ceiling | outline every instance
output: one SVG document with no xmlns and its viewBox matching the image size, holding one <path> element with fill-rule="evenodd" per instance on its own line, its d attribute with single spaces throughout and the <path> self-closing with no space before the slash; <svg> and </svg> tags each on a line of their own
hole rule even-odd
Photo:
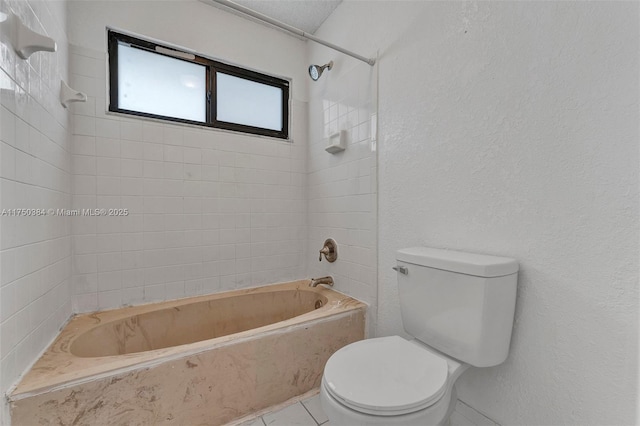
<svg viewBox="0 0 640 426">
<path fill-rule="evenodd" d="M 314 33 L 333 11 L 343 0 L 232 0 L 236 3 L 246 7 L 297 28 L 308 33 Z M 216 3 L 212 1 L 206 1 L 206 4 L 212 5 L 218 7 Z"/>
</svg>

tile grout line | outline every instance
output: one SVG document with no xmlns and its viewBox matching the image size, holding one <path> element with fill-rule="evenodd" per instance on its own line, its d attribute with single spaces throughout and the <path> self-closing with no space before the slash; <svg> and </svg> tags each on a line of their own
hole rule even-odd
<svg viewBox="0 0 640 426">
<path fill-rule="evenodd" d="M 307 408 L 303 402 L 302 401 L 298 402 L 301 404 L 304 409 L 318 426 L 320 425 L 320 424 L 311 413 Z"/>
<path fill-rule="evenodd" d="M 467 417 L 468 416 L 465 416 L 459 412 L 456 412 L 454 409 L 454 413 L 468 421 L 469 423 L 477 426 L 475 422 Z M 453 413 L 452 414 L 453 416 Z"/>
</svg>

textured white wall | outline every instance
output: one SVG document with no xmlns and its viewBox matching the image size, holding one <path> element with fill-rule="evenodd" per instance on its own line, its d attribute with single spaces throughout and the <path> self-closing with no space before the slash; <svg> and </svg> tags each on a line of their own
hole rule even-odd
<svg viewBox="0 0 640 426">
<path fill-rule="evenodd" d="M 509 359 L 498 368 L 469 370 L 459 381 L 459 397 L 502 425 L 565 424 L 578 425 L 635 424 L 637 372 L 638 198 L 638 3 L 545 2 L 344 2 L 321 27 L 319 35 L 365 55 L 379 49 L 379 296 L 378 335 L 402 333 L 393 263 L 397 248 L 422 245 L 510 256 L 520 260 L 521 268 L 514 335 Z"/>
<path fill-rule="evenodd" d="M 59 102 L 60 79 L 68 80 L 68 58 L 65 3 L 61 1 L 0 1 L 0 13 L 12 11 L 21 18 L 29 28 L 54 38 L 58 46 L 57 53 L 36 52 L 25 61 L 16 55 L 7 38 L 0 36 L 0 188 L 0 209 L 68 209 L 71 205 L 71 159 L 69 137 L 69 115 Z M 1 216 L 0 221 L 0 394 L 2 398 L 0 416 L 0 424 L 9 424 L 5 393 L 21 374 L 57 334 L 59 328 L 71 315 L 70 283 L 71 261 L 70 218 L 59 216 L 19 217 Z"/>
<path fill-rule="evenodd" d="M 129 208 L 132 214 L 121 218 L 73 218 L 74 265 L 74 311 L 79 312 L 171 299 L 302 278 L 305 272 L 304 252 L 306 209 L 304 186 L 306 182 L 306 109 L 305 42 L 196 1 L 94 2 L 79 1 L 70 3 L 71 71 L 75 87 L 90 95 L 87 103 L 74 105 L 74 208 Z M 187 47 L 200 53 L 265 72 L 292 78 L 292 142 L 110 114 L 106 113 L 106 25 Z"/>
</svg>

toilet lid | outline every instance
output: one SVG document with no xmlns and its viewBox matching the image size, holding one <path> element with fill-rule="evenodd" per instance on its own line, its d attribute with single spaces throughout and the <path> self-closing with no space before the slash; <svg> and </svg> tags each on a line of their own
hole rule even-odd
<svg viewBox="0 0 640 426">
<path fill-rule="evenodd" d="M 417 411 L 427 407 L 439 400 L 446 391 L 448 372 L 448 365 L 445 359 L 398 336 L 392 336 L 359 341 L 342 348 L 332 355 L 325 366 L 323 381 L 327 391 L 345 405 L 357 411 L 381 415 L 398 415 Z"/>
</svg>

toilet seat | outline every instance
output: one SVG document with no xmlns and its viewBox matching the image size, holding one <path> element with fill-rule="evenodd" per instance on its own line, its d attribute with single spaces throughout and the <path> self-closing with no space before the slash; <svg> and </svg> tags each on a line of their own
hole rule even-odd
<svg viewBox="0 0 640 426">
<path fill-rule="evenodd" d="M 344 405 L 356 411 L 379 416 L 395 416 L 414 412 L 427 408 L 436 402 L 446 393 L 448 377 L 448 365 L 445 359 L 398 336 L 391 336 L 364 340 L 345 346 L 332 355 L 325 367 L 322 385 L 331 396 Z"/>
</svg>

